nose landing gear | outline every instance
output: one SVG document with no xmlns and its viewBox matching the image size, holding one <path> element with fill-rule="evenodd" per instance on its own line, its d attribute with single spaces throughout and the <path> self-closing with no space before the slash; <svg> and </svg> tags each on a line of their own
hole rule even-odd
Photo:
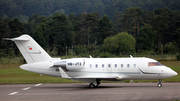
<svg viewBox="0 0 180 101">
<path fill-rule="evenodd" d="M 157 87 L 160 87 L 158 88 L 162 87 L 161 81 L 163 80 L 159 79 L 159 84 L 158 82 Z"/>
</svg>

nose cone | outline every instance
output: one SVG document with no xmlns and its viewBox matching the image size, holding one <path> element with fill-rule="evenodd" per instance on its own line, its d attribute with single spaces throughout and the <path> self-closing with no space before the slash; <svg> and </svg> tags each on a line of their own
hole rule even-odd
<svg viewBox="0 0 180 101">
<path fill-rule="evenodd" d="M 164 77 L 166 75 L 167 78 L 172 77 L 178 75 L 178 73 L 173 70 L 171 68 L 168 67 L 164 67 L 164 70 L 165 72 L 164 73 L 165 73 Z M 166 72 L 166 73 L 165 73 Z"/>
<path fill-rule="evenodd" d="M 174 76 L 178 75 L 178 73 L 174 71 L 173 70 L 171 74 L 173 75 L 171 76 Z"/>
<path fill-rule="evenodd" d="M 168 73 L 170 77 L 172 77 L 178 75 L 178 73 L 173 70 L 169 68 Z"/>
</svg>

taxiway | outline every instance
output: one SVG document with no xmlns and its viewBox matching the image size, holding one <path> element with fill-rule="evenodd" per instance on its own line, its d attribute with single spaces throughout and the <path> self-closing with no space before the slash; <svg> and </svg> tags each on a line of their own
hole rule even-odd
<svg viewBox="0 0 180 101">
<path fill-rule="evenodd" d="M 93 89 L 89 88 L 87 83 L 73 83 L 53 84 L 43 84 L 39 83 L 41 84 L 26 84 L 6 85 L 0 85 L 0 101 L 57 101 L 108 101 L 150 101 L 157 100 L 159 101 L 164 100 L 169 101 L 176 100 L 176 99 L 180 100 L 180 83 L 161 83 L 164 85 L 160 88 L 157 87 L 157 83 L 103 83 L 99 85 L 99 87 Z"/>
</svg>

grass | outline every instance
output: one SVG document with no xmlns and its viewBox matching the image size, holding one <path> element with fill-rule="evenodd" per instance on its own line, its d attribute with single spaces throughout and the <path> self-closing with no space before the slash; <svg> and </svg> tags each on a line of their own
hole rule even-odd
<svg viewBox="0 0 180 101">
<path fill-rule="evenodd" d="M 1 57 L 0 60 L 0 64 L 24 64 L 24 59 L 21 55 L 20 57 L 10 57 L 12 58 L 6 57 Z"/>
<path fill-rule="evenodd" d="M 20 62 L 24 59 L 21 57 L 17 57 L 19 58 L 12 58 L 11 61 L 7 62 L 8 59 L 5 58 L 3 62 L 3 63 L 0 64 L 0 84 L 26 84 L 43 83 L 75 83 L 79 81 L 72 81 L 68 79 L 64 79 L 55 77 L 52 77 L 44 75 L 40 76 L 40 74 L 30 72 L 26 71 L 23 70 L 18 67 L 23 63 Z M 180 61 L 158 61 L 165 65 L 171 68 L 177 72 L 179 75 L 180 73 Z M 180 75 L 177 76 L 165 79 L 164 78 L 162 82 L 180 82 Z M 135 80 L 132 82 L 157 82 L 157 80 Z M 127 80 L 122 82 L 128 82 L 131 80 Z M 105 82 L 112 82 L 110 81 L 102 81 Z"/>
<path fill-rule="evenodd" d="M 17 64 L 8 64 L 4 65 L 4 64 L 2 65 L 1 63 L 0 68 L 0 84 L 27 84 L 42 83 L 68 83 L 75 82 L 67 79 L 65 79 L 59 78 L 47 76 L 45 75 L 40 76 L 40 74 L 30 72 L 26 71 L 23 70 L 18 67 L 21 65 Z"/>
</svg>

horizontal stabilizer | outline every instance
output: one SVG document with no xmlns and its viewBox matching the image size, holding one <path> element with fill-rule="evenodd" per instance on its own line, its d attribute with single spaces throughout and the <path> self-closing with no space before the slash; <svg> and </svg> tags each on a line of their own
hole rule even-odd
<svg viewBox="0 0 180 101">
<path fill-rule="evenodd" d="M 5 40 L 18 41 L 28 41 L 30 39 L 26 38 L 19 37 L 17 38 L 4 38 L 4 40 Z"/>
</svg>

